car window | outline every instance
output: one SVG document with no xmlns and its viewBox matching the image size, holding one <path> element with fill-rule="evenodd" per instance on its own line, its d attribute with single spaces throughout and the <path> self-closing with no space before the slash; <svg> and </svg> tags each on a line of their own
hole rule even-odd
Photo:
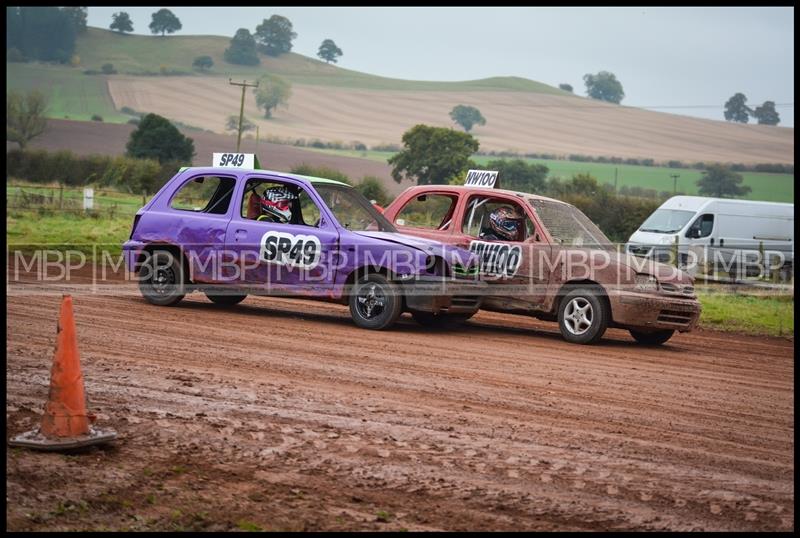
<svg viewBox="0 0 800 538">
<path fill-rule="evenodd" d="M 399 225 L 444 230 L 450 227 L 457 199 L 455 195 L 437 194 L 423 194 L 410 199 L 397 215 L 394 222 Z"/>
<path fill-rule="evenodd" d="M 199 212 L 214 214 L 226 214 L 230 204 L 236 182 L 234 178 L 228 177 L 202 176 L 193 179 L 182 185 L 172 198 L 170 207 L 177 210 Z"/>
<path fill-rule="evenodd" d="M 480 195 L 473 195 L 468 200 L 462 224 L 462 232 L 476 239 L 508 241 L 522 241 L 535 234 L 534 225 L 528 217 L 521 206 L 515 202 L 500 198 L 489 197 Z M 494 213 L 497 218 L 493 221 L 490 216 Z"/>
<path fill-rule="evenodd" d="M 320 216 L 319 208 L 306 191 L 301 187 L 290 183 L 256 178 L 249 178 L 246 184 L 240 207 L 242 217 L 248 219 L 276 223 L 312 226 L 319 226 Z"/>
</svg>

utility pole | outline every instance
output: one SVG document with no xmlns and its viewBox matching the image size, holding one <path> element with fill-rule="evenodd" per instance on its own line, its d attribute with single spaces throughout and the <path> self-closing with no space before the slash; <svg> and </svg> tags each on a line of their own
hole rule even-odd
<svg viewBox="0 0 800 538">
<path fill-rule="evenodd" d="M 670 176 L 673 180 L 673 194 L 676 194 L 677 190 L 677 186 L 676 188 L 677 183 L 677 179 L 679 176 L 679 174 L 671 174 Z"/>
<path fill-rule="evenodd" d="M 258 86 L 258 81 L 254 84 L 248 84 L 246 80 L 240 83 L 234 82 L 229 77 L 229 84 L 242 87 L 242 91 L 238 131 L 236 151 L 238 153 L 240 150 L 240 146 L 242 133 L 243 117 L 243 112 L 245 96 L 246 88 L 250 87 L 257 88 Z"/>
</svg>

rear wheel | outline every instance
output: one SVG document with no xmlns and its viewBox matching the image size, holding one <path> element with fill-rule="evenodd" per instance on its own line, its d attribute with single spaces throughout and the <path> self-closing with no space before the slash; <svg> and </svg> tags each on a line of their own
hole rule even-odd
<svg viewBox="0 0 800 538">
<path fill-rule="evenodd" d="M 243 301 L 247 296 L 247 294 L 234 295 L 224 294 L 213 294 L 205 293 L 208 299 L 214 303 L 221 306 L 232 306 L 237 304 Z"/>
<path fill-rule="evenodd" d="M 180 302 L 185 296 L 184 284 L 186 280 L 182 262 L 172 252 L 165 250 L 156 250 L 149 254 L 140 271 L 139 289 L 144 298 L 152 304 L 160 306 L 172 306 Z"/>
<path fill-rule="evenodd" d="M 605 298 L 600 290 L 596 288 L 589 287 L 573 289 L 564 295 L 559 305 L 558 317 L 560 332 L 567 341 L 580 344 L 591 344 L 596 342 L 602 337 L 606 330 L 610 319 L 610 313 Z"/>
<path fill-rule="evenodd" d="M 645 332 L 629 329 L 630 333 L 639 344 L 652 346 L 664 344 L 666 342 L 672 337 L 675 331 L 673 330 L 660 330 L 649 332 Z"/>
<path fill-rule="evenodd" d="M 360 328 L 379 330 L 387 328 L 394 324 L 402 312 L 402 297 L 400 287 L 381 274 L 373 273 L 359 280 L 353 287 L 353 292 L 349 298 L 349 305 L 352 319 Z"/>
</svg>

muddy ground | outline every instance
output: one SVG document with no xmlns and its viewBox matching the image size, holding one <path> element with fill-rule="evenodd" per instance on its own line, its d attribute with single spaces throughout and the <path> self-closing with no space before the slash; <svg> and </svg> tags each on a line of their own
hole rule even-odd
<svg viewBox="0 0 800 538">
<path fill-rule="evenodd" d="M 676 336 L 662 348 L 640 348 L 625 331 L 610 330 L 600 345 L 588 347 L 564 343 L 553 323 L 483 312 L 459 329 L 427 330 L 405 316 L 395 329 L 382 333 L 355 328 L 345 307 L 293 299 L 252 297 L 226 310 L 195 294 L 173 309 L 151 306 L 124 285 L 111 296 L 73 289 L 82 367 L 90 410 L 98 415 L 97 426 L 116 428 L 120 437 L 112 445 L 70 454 L 38 453 L 16 448 L 7 450 L 7 530 L 127 529 L 131 530 L 470 530 L 794 530 L 794 365 L 792 341 L 698 331 Z M 36 427 L 47 396 L 60 294 L 40 292 L 49 288 L 11 283 L 7 309 L 7 438 Z"/>
</svg>

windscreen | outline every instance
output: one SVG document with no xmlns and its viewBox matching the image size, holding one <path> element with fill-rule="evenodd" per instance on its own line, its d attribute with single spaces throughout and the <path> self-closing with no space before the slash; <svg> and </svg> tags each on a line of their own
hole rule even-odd
<svg viewBox="0 0 800 538">
<path fill-rule="evenodd" d="M 341 226 L 352 231 L 370 231 L 397 232 L 396 228 L 384 218 L 366 198 L 357 190 L 348 186 L 331 184 L 315 183 L 314 187 Z"/>
<path fill-rule="evenodd" d="M 578 246 L 597 248 L 613 248 L 611 242 L 595 224 L 578 209 L 569 204 L 538 199 L 529 199 L 530 203 L 556 243 L 563 245 Z"/>
<path fill-rule="evenodd" d="M 666 209 L 658 209 L 640 226 L 639 231 L 657 233 L 674 233 L 680 231 L 696 213 L 693 211 Z"/>
</svg>

